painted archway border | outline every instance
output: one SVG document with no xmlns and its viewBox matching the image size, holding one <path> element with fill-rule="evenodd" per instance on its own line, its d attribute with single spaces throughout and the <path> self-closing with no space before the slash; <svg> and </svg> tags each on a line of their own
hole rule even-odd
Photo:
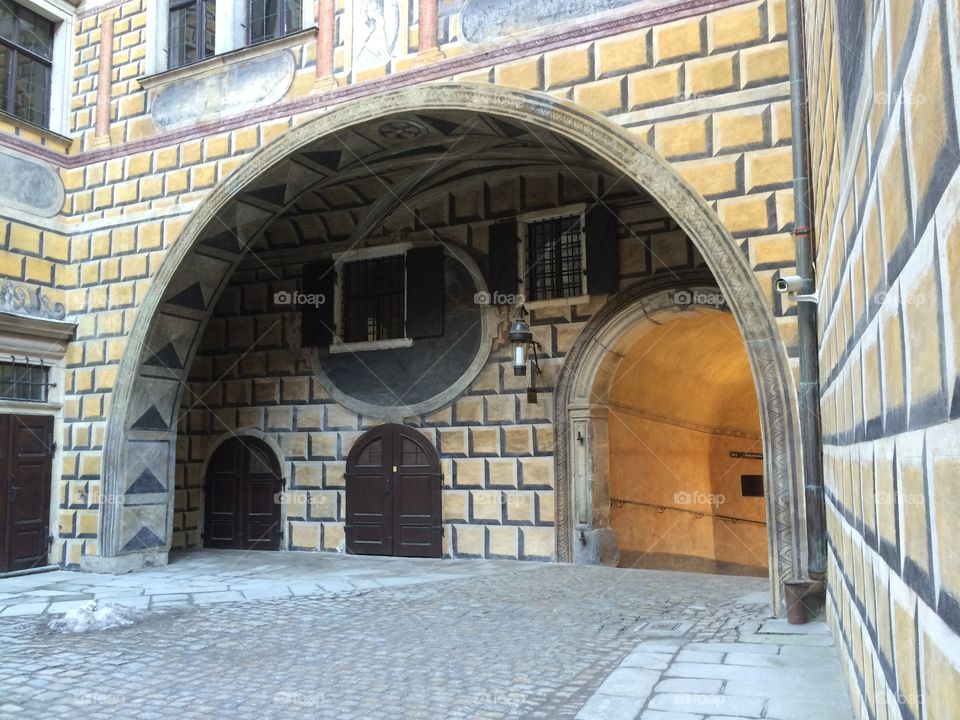
<svg viewBox="0 0 960 720">
<path fill-rule="evenodd" d="M 268 171 L 306 145 L 360 123 L 410 111 L 459 110 L 514 119 L 569 138 L 634 181 L 667 210 L 699 249 L 736 317 L 747 347 L 758 388 L 763 426 L 767 477 L 778 492 L 792 492 L 790 522 L 776 532 L 779 575 L 784 578 L 800 573 L 800 543 L 796 493 L 799 469 L 798 414 L 786 354 L 771 311 L 741 250 L 703 198 L 688 186 L 652 148 L 634 139 L 625 129 L 598 115 L 542 93 L 471 83 L 430 83 L 351 101 L 288 131 L 258 151 L 211 191 L 186 223 L 178 240 L 173 244 L 141 304 L 120 365 L 107 424 L 103 457 L 103 495 L 108 498 L 125 498 L 125 453 L 137 409 L 130 409 L 141 370 L 150 358 L 146 343 L 155 324 L 164 321 L 157 314 L 179 272 L 185 272 L 193 253 L 234 199 Z M 121 521 L 125 512 L 133 513 L 133 506 L 120 501 L 105 503 L 102 512 L 98 562 L 88 564 L 105 569 L 129 569 L 165 561 L 162 545 L 143 552 L 121 546 Z M 139 452 L 156 452 L 158 472 L 166 472 L 167 507 L 173 508 L 173 465 L 169 455 L 156 444 L 171 442 L 171 432 L 143 432 L 137 441 L 146 444 Z M 557 496 L 558 559 L 568 559 L 572 528 L 569 522 L 569 478 L 558 479 Z M 201 335 L 207 318 L 200 312 L 189 332 Z M 236 263 L 223 262 L 222 274 L 227 277 Z M 181 360 L 186 376 L 194 351 Z M 167 512 L 167 544 L 173 512 Z M 158 512 L 152 519 L 158 529 L 163 520 Z M 156 493 L 156 508 L 162 507 L 162 498 Z M 171 371 L 169 380 L 183 380 Z M 177 393 L 173 406 L 180 407 Z"/>
<path fill-rule="evenodd" d="M 608 488 L 593 484 L 596 463 L 590 453 L 596 421 L 606 416 L 605 386 L 609 384 L 611 350 L 652 316 L 677 309 L 676 291 L 684 290 L 689 298 L 712 297 L 721 282 L 706 272 L 687 272 L 657 277 L 634 284 L 612 297 L 587 323 L 566 357 L 556 386 L 554 424 L 557 495 L 557 557 L 562 561 L 597 562 L 613 541 L 604 502 L 609 503 Z M 770 582 L 773 608 L 779 614 L 782 608 L 782 580 L 797 577 L 801 569 L 802 535 L 799 522 L 800 487 L 797 481 L 800 448 L 797 428 L 795 392 L 789 366 L 779 340 L 763 341 L 755 338 L 745 343 L 758 396 L 763 445 Z M 734 302 L 724 293 L 730 311 L 736 315 Z M 591 442 L 583 443 L 578 438 L 590 438 Z"/>
</svg>

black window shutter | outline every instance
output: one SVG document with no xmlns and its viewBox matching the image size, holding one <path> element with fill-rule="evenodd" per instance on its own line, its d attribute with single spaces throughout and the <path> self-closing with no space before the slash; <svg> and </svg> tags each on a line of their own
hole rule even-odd
<svg viewBox="0 0 960 720">
<path fill-rule="evenodd" d="M 592 294 L 615 293 L 619 288 L 619 250 L 616 232 L 618 222 L 616 216 L 605 206 L 595 206 L 586 212 L 585 222 L 586 240 L 586 266 L 588 293 Z"/>
<path fill-rule="evenodd" d="M 297 306 L 301 314 L 301 347 L 326 346 L 332 343 L 334 331 L 334 310 L 335 270 L 333 260 L 304 264 L 301 290 L 304 294 L 322 296 L 323 302 L 316 305 L 304 303 Z"/>
<path fill-rule="evenodd" d="M 518 250 L 517 227 L 515 221 L 498 223 L 490 226 L 489 241 L 489 273 L 490 293 L 516 296 L 518 292 Z"/>
<path fill-rule="evenodd" d="M 406 299 L 406 336 L 411 339 L 443 336 L 444 330 L 445 290 L 444 273 L 444 250 L 442 244 L 408 249 L 406 256 L 406 280 L 407 284 Z"/>
</svg>

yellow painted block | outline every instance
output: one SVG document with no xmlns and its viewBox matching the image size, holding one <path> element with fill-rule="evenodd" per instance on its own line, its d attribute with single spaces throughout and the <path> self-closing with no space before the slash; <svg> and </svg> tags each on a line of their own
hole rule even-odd
<svg viewBox="0 0 960 720">
<path fill-rule="evenodd" d="M 196 190 L 211 186 L 216 183 L 216 167 L 215 163 L 196 167 L 190 169 L 190 183 L 191 189 Z"/>
<path fill-rule="evenodd" d="M 628 102 L 631 110 L 658 104 L 674 102 L 681 100 L 683 91 L 681 84 L 681 66 L 681 64 L 632 73 L 628 77 Z"/>
<path fill-rule="evenodd" d="M 732 194 L 740 191 L 739 178 L 740 156 L 736 155 L 685 162 L 677 162 L 674 166 L 684 179 L 691 184 L 696 191 L 707 198 Z"/>
<path fill-rule="evenodd" d="M 746 233 L 765 233 L 770 225 L 770 209 L 772 194 L 768 193 L 764 193 L 735 198 L 718 201 L 718 212 L 723 223 L 731 233 L 742 235 Z"/>
<path fill-rule="evenodd" d="M 148 200 L 153 198 L 160 197 L 163 193 L 163 187 L 162 176 L 155 176 L 147 177 L 140 180 L 140 200 Z"/>
<path fill-rule="evenodd" d="M 54 264 L 50 261 L 39 258 L 27 257 L 25 260 L 25 279 L 49 285 L 53 284 L 53 272 Z"/>
<path fill-rule="evenodd" d="M 9 234 L 9 246 L 11 250 L 36 254 L 40 254 L 41 234 L 40 230 L 14 222 L 15 223 L 11 223 Z"/>
<path fill-rule="evenodd" d="M 653 27 L 653 36 L 654 58 L 656 65 L 675 60 L 702 54 L 705 49 L 704 37 L 705 33 L 704 17 L 695 17 Z"/>
<path fill-rule="evenodd" d="M 579 85 L 574 88 L 574 98 L 575 102 L 599 113 L 605 114 L 622 112 L 624 102 L 624 78 L 617 77 Z"/>
<path fill-rule="evenodd" d="M 120 119 L 126 118 L 131 116 L 144 114 L 146 107 L 146 92 L 141 92 L 130 96 L 122 97 L 119 102 L 118 114 Z"/>
<path fill-rule="evenodd" d="M 480 557 L 484 555 L 484 530 L 483 526 L 457 525 L 454 528 L 454 552 L 458 555 L 464 555 Z"/>
<path fill-rule="evenodd" d="M 177 167 L 178 157 L 177 146 L 173 146 L 159 149 L 155 154 L 154 161 L 154 166 L 156 171 L 162 171 Z"/>
<path fill-rule="evenodd" d="M 762 107 L 749 107 L 723 112 L 715 113 L 713 117 L 713 148 L 715 153 L 729 152 L 764 145 L 766 140 L 765 123 L 766 110 Z"/>
<path fill-rule="evenodd" d="M 591 80 L 591 68 L 590 47 L 585 44 L 571 48 L 549 52 L 544 58 L 546 83 L 548 88 L 553 88 L 578 82 Z"/>
<path fill-rule="evenodd" d="M 230 151 L 229 140 L 229 135 L 222 135 L 218 137 L 208 138 L 204 140 L 205 160 L 216 159 L 228 155 Z"/>
<path fill-rule="evenodd" d="M 763 237 L 751 238 L 749 245 L 751 265 L 755 267 L 761 265 L 786 265 L 795 262 L 796 252 L 795 241 L 791 234 L 781 234 Z"/>
<path fill-rule="evenodd" d="M 533 558 L 541 558 L 546 559 L 554 557 L 555 553 L 555 537 L 553 528 L 547 527 L 523 527 L 520 529 L 523 539 L 523 549 L 524 557 Z"/>
<path fill-rule="evenodd" d="M 706 117 L 694 117 L 680 120 L 658 123 L 655 127 L 655 146 L 658 152 L 666 158 L 671 159 L 706 154 L 708 149 L 708 121 Z"/>
<path fill-rule="evenodd" d="M 727 90 L 733 89 L 735 84 L 734 58 L 732 54 L 689 60 L 684 64 L 687 89 L 687 95 L 709 94 Z"/>
<path fill-rule="evenodd" d="M 739 47 L 764 40 L 766 31 L 763 10 L 764 2 L 756 2 L 745 5 L 736 6 L 711 13 L 707 18 L 708 36 L 711 51 L 722 50 Z"/>
<path fill-rule="evenodd" d="M 152 156 L 150 152 L 133 155 L 127 158 L 126 169 L 127 177 L 136 177 L 147 174 L 151 171 L 152 165 Z"/>
<path fill-rule="evenodd" d="M 17 279 L 21 279 L 23 275 L 24 257 L 18 254 L 0 250 L 0 275 L 11 278 Z"/>
<path fill-rule="evenodd" d="M 500 65 L 495 68 L 495 75 L 497 84 L 524 89 L 541 89 L 541 58 L 534 57 Z"/>
<path fill-rule="evenodd" d="M 742 87 L 746 88 L 773 82 L 785 81 L 789 79 L 789 59 L 787 42 L 778 42 L 740 51 L 741 82 Z"/>
<path fill-rule="evenodd" d="M 489 552 L 491 556 L 514 558 L 518 557 L 518 541 L 519 535 L 517 526 L 492 526 L 487 528 Z"/>
<path fill-rule="evenodd" d="M 138 199 L 139 192 L 138 183 L 135 181 L 129 181 L 115 185 L 114 192 L 114 200 L 116 204 L 132 202 Z"/>
<path fill-rule="evenodd" d="M 258 129 L 255 125 L 254 127 L 240 129 L 234 132 L 232 137 L 233 149 L 234 152 L 243 152 L 255 149 L 258 145 Z"/>
<path fill-rule="evenodd" d="M 599 77 L 605 77 L 610 75 L 649 66 L 649 29 L 637 31 L 599 40 L 595 45 L 596 68 Z"/>
<path fill-rule="evenodd" d="M 165 175 L 166 190 L 167 194 L 178 194 L 189 189 L 189 174 L 187 170 L 176 170 Z"/>
<path fill-rule="evenodd" d="M 768 150 L 748 152 L 745 156 L 745 178 L 747 190 L 751 191 L 781 186 L 790 185 L 793 179 L 792 150 L 790 146 Z"/>
</svg>

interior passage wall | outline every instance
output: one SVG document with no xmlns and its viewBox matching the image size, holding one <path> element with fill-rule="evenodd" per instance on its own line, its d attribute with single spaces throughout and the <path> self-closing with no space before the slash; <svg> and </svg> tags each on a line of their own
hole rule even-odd
<svg viewBox="0 0 960 720">
<path fill-rule="evenodd" d="M 956 551 L 960 465 L 960 182 L 957 126 L 960 46 L 960 9 L 956 2 L 889 0 L 881 2 L 806 3 L 806 29 L 819 294 L 821 399 L 829 542 L 828 613 L 841 642 L 845 668 L 856 706 L 870 718 L 946 719 L 956 717 L 960 699 L 960 555 Z"/>
<path fill-rule="evenodd" d="M 763 475 L 762 460 L 731 457 L 731 453 L 760 453 L 762 448 L 757 402 L 745 350 L 731 317 L 719 311 L 700 310 L 655 317 L 650 328 L 621 359 L 609 393 L 609 472 L 611 520 L 625 562 L 651 552 L 684 555 L 757 568 L 768 567 L 764 498 L 742 496 L 741 475 Z"/>
</svg>

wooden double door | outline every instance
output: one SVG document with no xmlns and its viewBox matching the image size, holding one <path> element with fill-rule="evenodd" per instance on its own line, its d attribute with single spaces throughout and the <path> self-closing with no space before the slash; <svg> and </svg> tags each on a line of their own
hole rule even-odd
<svg viewBox="0 0 960 720">
<path fill-rule="evenodd" d="M 352 554 L 388 555 L 410 557 L 442 557 L 441 473 L 438 454 L 431 443 L 414 428 L 396 424 L 387 424 L 372 429 L 358 439 L 348 457 L 346 472 L 346 551 Z"/>
<path fill-rule="evenodd" d="M 0 415 L 0 572 L 23 570 L 46 565 L 49 546 L 49 525 L 52 476 L 51 463 L 55 447 L 53 439 L 53 418 L 48 416 L 14 415 Z"/>
<path fill-rule="evenodd" d="M 219 446 L 212 457 L 207 469 L 205 487 L 205 522 L 203 535 L 204 547 L 226 549 L 279 550 L 281 533 L 280 494 L 284 488 L 278 460 L 268 446 L 259 439 L 247 437 L 234 437 Z"/>
</svg>

